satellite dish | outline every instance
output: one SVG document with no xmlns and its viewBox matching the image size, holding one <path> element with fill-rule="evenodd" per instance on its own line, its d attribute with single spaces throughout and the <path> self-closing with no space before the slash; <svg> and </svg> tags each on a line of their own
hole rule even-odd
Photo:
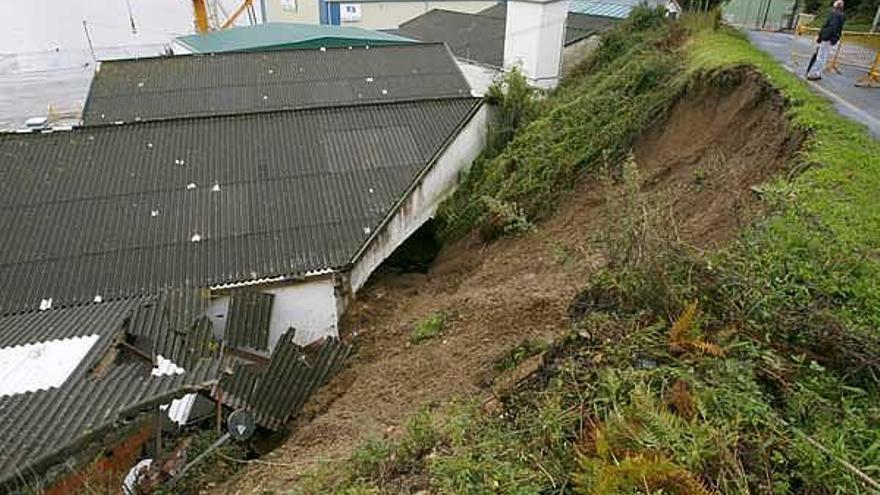
<svg viewBox="0 0 880 495">
<path fill-rule="evenodd" d="M 253 415 L 250 411 L 243 409 L 238 409 L 230 414 L 227 419 L 227 427 L 230 434 L 236 441 L 244 441 L 251 437 L 255 431 L 255 421 Z"/>
</svg>

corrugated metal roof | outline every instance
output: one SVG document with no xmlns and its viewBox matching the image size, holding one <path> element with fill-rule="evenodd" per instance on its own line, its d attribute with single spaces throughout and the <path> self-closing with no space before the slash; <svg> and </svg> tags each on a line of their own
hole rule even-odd
<svg viewBox="0 0 880 495">
<path fill-rule="evenodd" d="M 657 7 L 665 4 L 660 0 L 570 0 L 569 7 L 569 12 L 573 12 L 586 15 L 622 19 L 626 18 L 635 7 L 643 4 L 650 7 Z"/>
<path fill-rule="evenodd" d="M 193 55 L 104 62 L 95 76 L 82 114 L 85 125 L 197 116 L 224 115 L 287 109 L 298 109 L 432 98 L 470 96 L 470 88 L 446 48 L 438 43 L 391 46 L 272 51 L 255 53 L 229 53 L 214 55 Z"/>
<path fill-rule="evenodd" d="M 499 4 L 474 14 L 434 9 L 400 25 L 393 33 L 427 42 L 442 42 L 447 44 L 456 56 L 499 68 L 503 65 L 505 30 L 507 8 L 506 4 Z M 598 18 L 569 13 L 566 21 L 565 44 L 571 44 L 597 33 L 613 27 L 614 19 Z"/>
<path fill-rule="evenodd" d="M 199 312 L 206 306 L 197 290 L 177 289 L 158 295 L 8 316 L 0 318 L 0 349 L 13 350 L 39 342 L 57 343 L 74 361 L 66 365 L 66 375 L 47 389 L 35 391 L 33 386 L 12 390 L 15 385 L 30 382 L 5 376 L 0 397 L 0 493 L 4 483 L 17 481 L 18 472 L 36 476 L 93 441 L 99 441 L 104 434 L 137 414 L 151 410 L 187 393 L 209 389 L 220 376 L 220 360 L 216 358 L 217 343 L 200 348 L 198 344 L 210 337 L 211 329 L 204 327 L 205 318 Z M 99 336 L 84 352 L 78 352 L 74 344 L 93 335 Z M 122 342 L 147 345 L 145 353 L 130 352 Z M 161 367 L 155 368 L 148 357 L 158 355 Z"/>
<path fill-rule="evenodd" d="M 328 339 L 304 349 L 294 343 L 294 330 L 290 329 L 281 338 L 273 351 L 270 363 L 265 370 L 257 370 L 252 365 L 238 364 L 231 377 L 226 377 L 222 383 L 224 403 L 234 408 L 246 408 L 253 412 L 258 423 L 265 427 L 276 430 L 281 428 L 295 415 L 299 413 L 308 398 L 339 369 L 343 366 L 351 351 L 351 347 L 337 339 Z"/>
<path fill-rule="evenodd" d="M 78 451 L 93 441 L 139 414 L 156 409 L 159 405 L 190 392 L 210 389 L 219 373 L 218 362 L 206 360 L 181 374 L 152 377 L 141 364 L 133 363 L 116 367 L 113 372 L 98 378 L 84 379 L 64 388 L 0 397 L 0 488 L 9 483 L 15 483 L 20 474 L 39 473 Z"/>
<path fill-rule="evenodd" d="M 271 311 L 275 295 L 249 290 L 240 290 L 233 293 L 230 298 L 230 305 L 224 339 L 227 345 L 240 348 L 247 347 L 258 350 L 268 350 L 269 330 Z"/>
<path fill-rule="evenodd" d="M 53 298 L 55 307 L 157 292 L 167 287 L 186 286 L 205 287 L 345 266 L 412 181 L 472 113 L 480 101 L 471 97 L 375 105 L 279 112 L 89 128 L 45 135 L 9 135 L 0 137 L 0 263 L 0 314 L 37 309 L 44 298 Z M 391 95 L 397 87 L 388 85 Z"/>
<path fill-rule="evenodd" d="M 311 46 L 318 43 L 324 46 L 378 46 L 388 44 L 411 44 L 413 40 L 387 33 L 349 26 L 337 26 L 271 22 L 252 26 L 242 26 L 213 32 L 177 37 L 176 41 L 196 53 L 218 53 L 234 51 L 242 51 L 265 50 L 279 47 L 290 48 L 304 45 Z"/>
</svg>

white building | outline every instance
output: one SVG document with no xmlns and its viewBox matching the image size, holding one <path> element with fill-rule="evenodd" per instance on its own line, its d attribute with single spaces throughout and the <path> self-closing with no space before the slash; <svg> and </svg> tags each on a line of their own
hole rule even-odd
<svg viewBox="0 0 880 495">
<path fill-rule="evenodd" d="M 567 2 L 563 1 L 537 3 L 523 0 L 516 0 L 496 5 L 474 14 L 439 10 L 434 10 L 404 23 L 397 29 L 389 32 L 402 36 L 427 42 L 442 42 L 447 44 L 454 53 L 462 71 L 477 94 L 483 94 L 490 84 L 505 70 L 514 65 L 518 65 L 536 86 L 552 87 L 561 75 L 585 58 L 598 44 L 599 35 L 619 22 L 617 18 L 566 12 Z"/>
<path fill-rule="evenodd" d="M 354 26 L 371 29 L 392 29 L 404 22 L 434 9 L 442 9 L 460 12 L 474 13 L 492 6 L 496 1 L 476 0 L 435 0 L 421 1 L 399 0 L 369 0 L 356 2 L 331 0 L 263 0 L 266 20 L 270 22 L 291 22 Z"/>
</svg>

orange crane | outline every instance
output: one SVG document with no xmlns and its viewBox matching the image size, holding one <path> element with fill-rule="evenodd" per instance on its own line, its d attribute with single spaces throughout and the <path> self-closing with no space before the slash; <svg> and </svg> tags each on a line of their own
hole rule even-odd
<svg viewBox="0 0 880 495">
<path fill-rule="evenodd" d="M 212 28 L 210 25 L 208 15 L 207 0 L 192 0 L 193 4 L 195 30 L 201 34 L 209 32 Z M 243 12 L 248 11 L 254 20 L 256 16 L 253 10 L 253 0 L 244 0 L 240 6 L 229 16 L 223 24 L 215 28 L 221 30 L 230 27 Z"/>
</svg>

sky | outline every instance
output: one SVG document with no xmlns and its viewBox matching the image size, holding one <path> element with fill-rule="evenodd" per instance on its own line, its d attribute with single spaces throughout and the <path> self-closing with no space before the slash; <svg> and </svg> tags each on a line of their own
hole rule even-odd
<svg viewBox="0 0 880 495">
<path fill-rule="evenodd" d="M 158 55 L 174 37 L 194 33 L 191 0 L 0 0 L 3 24 L 0 28 L 0 131 L 20 127 L 27 118 L 46 115 L 48 110 L 71 112 L 82 107 L 95 66 L 82 23 L 86 21 L 96 54 L 100 60 Z M 242 0 L 219 0 L 227 12 L 232 12 Z M 137 32 L 132 32 L 128 4 L 130 4 Z M 247 15 L 242 15 L 237 24 L 247 24 Z"/>
<path fill-rule="evenodd" d="M 82 22 L 86 19 L 95 47 L 114 47 L 122 45 L 143 45 L 167 43 L 174 36 L 192 33 L 192 3 L 188 0 L 129 0 L 134 16 L 137 34 L 132 34 L 126 0 L 0 0 L 4 13 L 5 26 L 0 32 L 0 54 L 25 53 L 61 50 L 80 50 L 88 48 Z"/>
</svg>

